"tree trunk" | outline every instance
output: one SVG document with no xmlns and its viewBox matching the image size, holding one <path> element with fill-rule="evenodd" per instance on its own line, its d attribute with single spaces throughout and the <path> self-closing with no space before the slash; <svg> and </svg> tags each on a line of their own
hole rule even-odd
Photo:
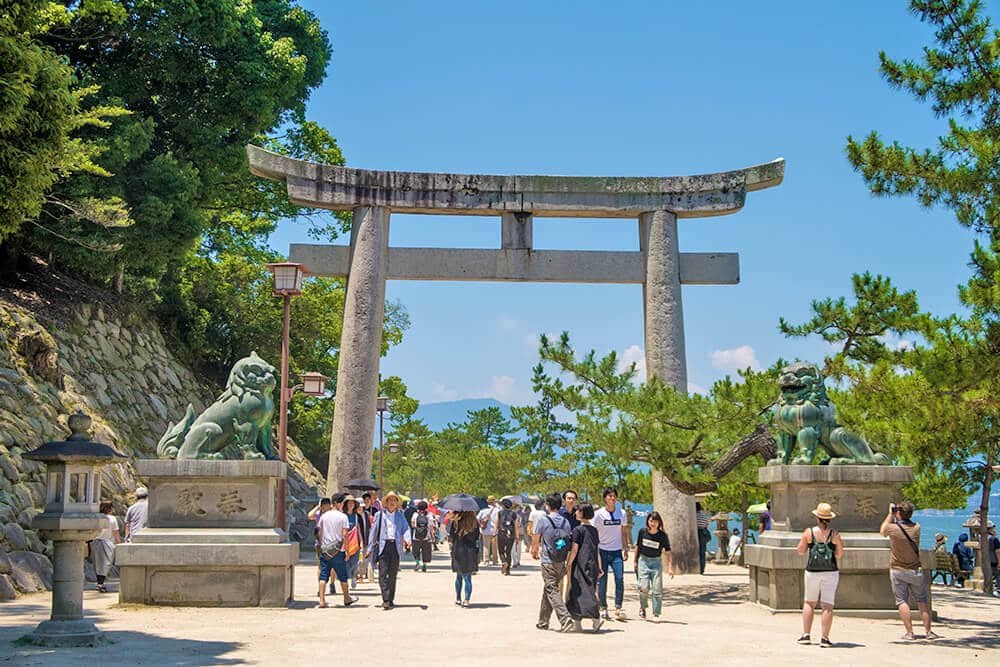
<svg viewBox="0 0 1000 667">
<path fill-rule="evenodd" d="M 993 466 L 996 461 L 991 448 L 987 454 L 984 483 L 981 498 L 979 518 L 980 522 L 979 547 L 981 572 L 983 576 L 983 593 L 990 596 L 993 591 L 993 579 L 989 553 L 989 534 L 987 529 L 988 523 L 989 501 L 993 479 Z"/>
<path fill-rule="evenodd" d="M 114 285 L 114 289 L 115 293 L 120 295 L 123 293 L 124 281 L 124 276 L 126 263 L 124 258 L 119 258 L 117 264 Z"/>
<path fill-rule="evenodd" d="M 740 553 L 738 562 L 740 567 L 745 567 L 744 557 L 745 553 L 745 548 L 748 542 L 748 532 L 749 524 L 747 512 L 749 505 L 748 491 L 745 488 L 742 493 L 742 505 L 741 512 L 742 516 L 741 523 L 741 539 Z"/>
</svg>

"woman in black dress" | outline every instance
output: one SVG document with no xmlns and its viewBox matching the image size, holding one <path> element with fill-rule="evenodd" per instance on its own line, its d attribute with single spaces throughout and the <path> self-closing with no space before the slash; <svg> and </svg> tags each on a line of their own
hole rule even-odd
<svg viewBox="0 0 1000 667">
<path fill-rule="evenodd" d="M 456 573 L 455 584 L 455 605 L 469 607 L 472 588 L 472 574 L 478 570 L 479 551 L 478 542 L 480 534 L 476 512 L 452 512 L 449 524 L 449 537 L 451 544 L 451 563 L 452 571 Z M 465 589 L 464 602 L 462 598 L 463 582 Z"/>
<path fill-rule="evenodd" d="M 603 568 L 600 561 L 598 532 L 590 523 L 594 516 L 593 504 L 585 503 L 576 508 L 576 519 L 581 522 L 571 533 L 572 547 L 567 560 L 567 577 L 569 581 L 569 590 L 566 603 L 567 609 L 573 618 L 578 632 L 582 632 L 582 618 L 593 618 L 593 632 L 597 632 L 602 624 L 596 592 L 598 580 L 603 574 Z"/>
</svg>

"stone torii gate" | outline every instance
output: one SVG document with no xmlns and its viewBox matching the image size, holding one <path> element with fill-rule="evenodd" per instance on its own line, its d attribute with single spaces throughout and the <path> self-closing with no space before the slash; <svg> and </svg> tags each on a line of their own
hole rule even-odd
<svg viewBox="0 0 1000 667">
<path fill-rule="evenodd" d="M 737 284 L 740 276 L 737 253 L 679 253 L 676 219 L 727 215 L 742 209 L 748 192 L 780 185 L 784 170 L 784 159 L 733 171 L 682 177 L 626 177 L 503 176 L 381 171 L 337 167 L 294 159 L 247 145 L 250 171 L 257 176 L 286 182 L 289 199 L 298 206 L 353 211 L 350 246 L 291 244 L 289 260 L 307 265 L 310 274 L 348 277 L 328 478 L 329 489 L 340 489 L 349 478 L 370 477 L 386 280 L 439 280 L 642 284 L 647 372 L 680 391 L 687 391 L 681 284 Z M 501 248 L 497 249 L 388 248 L 389 221 L 391 212 L 499 216 L 501 220 Z M 533 250 L 532 221 L 534 216 L 638 219 L 640 248 L 638 252 Z M 693 497 L 684 495 L 654 470 L 653 475 L 654 506 L 665 518 L 679 572 L 697 571 L 698 563 Z"/>
</svg>

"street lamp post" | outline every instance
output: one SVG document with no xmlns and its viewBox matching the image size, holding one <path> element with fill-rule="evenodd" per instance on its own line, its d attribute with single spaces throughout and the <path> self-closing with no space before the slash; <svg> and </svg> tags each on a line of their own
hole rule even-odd
<svg viewBox="0 0 1000 667">
<path fill-rule="evenodd" d="M 290 297 L 301 294 L 301 284 L 306 267 L 302 264 L 289 262 L 269 263 L 266 267 L 272 272 L 274 283 L 274 296 L 279 296 L 284 298 L 283 329 L 280 370 L 279 399 L 278 453 L 280 461 L 286 461 L 287 418 L 289 394 L 288 388 L 290 325 Z M 281 531 L 286 531 L 286 500 L 285 479 L 281 477 L 278 481 L 277 518 L 277 526 Z"/>
<path fill-rule="evenodd" d="M 384 413 L 389 410 L 389 398 L 384 396 L 379 396 L 376 403 L 376 407 L 379 417 L 379 449 L 378 472 L 378 478 L 377 482 L 380 492 L 380 497 L 384 493 L 383 484 L 383 458 L 384 436 L 384 427 L 383 423 L 384 417 Z"/>
</svg>

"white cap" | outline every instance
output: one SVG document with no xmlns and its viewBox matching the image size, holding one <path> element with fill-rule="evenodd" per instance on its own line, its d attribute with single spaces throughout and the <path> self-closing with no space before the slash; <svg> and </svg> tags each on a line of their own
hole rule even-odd
<svg viewBox="0 0 1000 667">
<path fill-rule="evenodd" d="M 135 493 L 136 497 L 141 498 L 148 496 L 148 489 L 144 486 L 140 486 L 135 489 Z"/>
</svg>

